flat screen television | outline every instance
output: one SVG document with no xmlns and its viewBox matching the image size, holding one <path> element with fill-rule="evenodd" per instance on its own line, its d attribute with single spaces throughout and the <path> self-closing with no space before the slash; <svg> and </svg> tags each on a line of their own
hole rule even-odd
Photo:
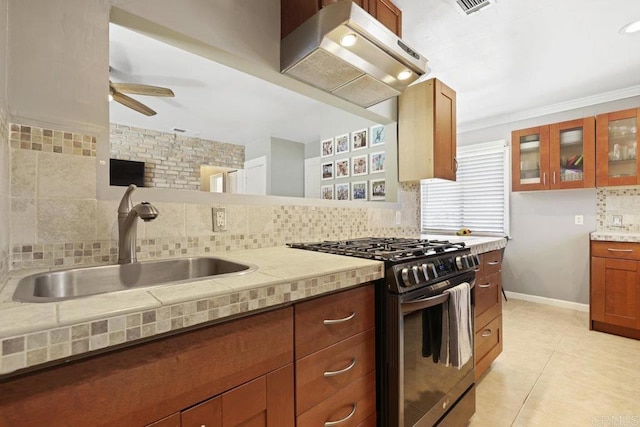
<svg viewBox="0 0 640 427">
<path fill-rule="evenodd" d="M 138 161 L 123 160 L 110 158 L 110 185 L 119 186 L 127 186 L 131 184 L 134 184 L 139 187 L 144 187 L 144 175 L 145 163 Z"/>
</svg>

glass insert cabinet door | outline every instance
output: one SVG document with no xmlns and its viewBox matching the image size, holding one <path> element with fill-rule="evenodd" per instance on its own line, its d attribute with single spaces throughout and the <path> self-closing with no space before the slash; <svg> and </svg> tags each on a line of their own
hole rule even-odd
<svg viewBox="0 0 640 427">
<path fill-rule="evenodd" d="M 596 120 L 597 138 L 596 146 L 597 154 L 597 171 L 596 180 L 598 186 L 632 185 L 639 184 L 638 172 L 640 168 L 637 149 L 640 143 L 638 135 L 640 108 L 598 115 Z"/>
<path fill-rule="evenodd" d="M 550 183 L 550 189 L 575 188 L 592 188 L 595 184 L 595 117 L 586 117 L 588 118 L 574 120 L 550 125 L 550 168 L 551 172 Z"/>
<path fill-rule="evenodd" d="M 549 126 L 541 126 L 533 128 L 515 131 L 512 134 L 512 191 L 548 189 L 550 180 L 549 171 Z"/>
</svg>

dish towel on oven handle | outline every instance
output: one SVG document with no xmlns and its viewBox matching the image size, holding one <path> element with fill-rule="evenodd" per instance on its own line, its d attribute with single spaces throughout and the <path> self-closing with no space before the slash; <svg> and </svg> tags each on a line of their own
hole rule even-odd
<svg viewBox="0 0 640 427">
<path fill-rule="evenodd" d="M 444 291 L 449 294 L 448 301 L 442 305 L 442 343 L 440 351 L 440 363 L 453 366 L 459 370 L 472 356 L 472 351 L 473 339 L 472 335 L 471 302 L 470 287 L 469 283 L 464 282 L 458 285 Z"/>
</svg>

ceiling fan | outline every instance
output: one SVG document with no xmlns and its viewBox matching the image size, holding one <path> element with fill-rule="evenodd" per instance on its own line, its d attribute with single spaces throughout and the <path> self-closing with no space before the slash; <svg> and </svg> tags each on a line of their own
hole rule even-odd
<svg viewBox="0 0 640 427">
<path fill-rule="evenodd" d="M 136 100 L 124 94 L 126 93 L 138 95 L 164 97 L 173 97 L 175 96 L 172 90 L 167 88 L 141 84 L 129 83 L 116 83 L 109 81 L 109 90 L 110 98 L 119 103 L 138 112 L 147 116 L 152 116 L 156 114 L 156 112 L 147 106 Z"/>
</svg>

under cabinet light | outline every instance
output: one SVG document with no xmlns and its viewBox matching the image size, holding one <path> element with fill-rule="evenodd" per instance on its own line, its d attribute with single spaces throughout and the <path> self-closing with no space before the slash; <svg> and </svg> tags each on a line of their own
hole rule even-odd
<svg viewBox="0 0 640 427">
<path fill-rule="evenodd" d="M 340 42 L 341 45 L 345 47 L 349 47 L 355 45 L 355 44 L 357 40 L 357 35 L 352 33 L 350 33 L 344 36 L 343 36 Z"/>
</svg>

